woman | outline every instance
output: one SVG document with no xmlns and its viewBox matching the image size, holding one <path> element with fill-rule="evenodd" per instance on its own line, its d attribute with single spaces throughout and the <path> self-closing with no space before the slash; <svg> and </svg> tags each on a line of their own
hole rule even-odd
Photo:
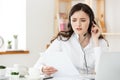
<svg viewBox="0 0 120 80">
<path fill-rule="evenodd" d="M 96 71 L 99 60 L 101 53 L 105 51 L 107 47 L 107 43 L 106 41 L 101 34 L 101 30 L 99 26 L 96 24 L 94 15 L 92 10 L 88 5 L 81 3 L 77 3 L 79 4 L 74 5 L 71 10 L 69 14 L 68 31 L 63 31 L 59 32 L 57 36 L 53 41 L 52 43 L 46 51 L 47 52 L 64 52 L 68 55 L 75 67 L 79 72 L 81 75 L 82 76 L 84 74 L 94 74 Z M 49 75 L 53 74 L 58 71 L 57 69 L 51 66 L 47 66 L 43 65 L 40 64 L 40 61 L 38 61 L 35 66 L 35 67 L 40 69 L 42 72 L 43 73 Z"/>
</svg>

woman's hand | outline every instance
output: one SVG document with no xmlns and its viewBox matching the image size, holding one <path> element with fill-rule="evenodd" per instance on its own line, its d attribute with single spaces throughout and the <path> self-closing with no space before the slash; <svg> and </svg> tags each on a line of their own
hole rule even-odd
<svg viewBox="0 0 120 80">
<path fill-rule="evenodd" d="M 95 24 L 93 22 L 93 26 L 91 32 L 93 40 L 95 44 L 95 46 L 98 46 L 99 45 L 98 42 L 99 37 L 102 31 L 101 31 L 100 27 L 99 27 Z"/>
<path fill-rule="evenodd" d="M 57 72 L 57 69 L 53 68 L 55 67 L 49 66 L 43 66 L 42 71 L 43 73 L 49 76 L 54 73 Z"/>
</svg>

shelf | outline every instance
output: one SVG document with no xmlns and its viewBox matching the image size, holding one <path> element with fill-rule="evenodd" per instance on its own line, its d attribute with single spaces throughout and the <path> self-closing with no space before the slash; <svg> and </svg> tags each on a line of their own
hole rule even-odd
<svg viewBox="0 0 120 80">
<path fill-rule="evenodd" d="M 102 35 L 120 35 L 120 33 L 102 33 Z"/>
<path fill-rule="evenodd" d="M 9 54 L 29 54 L 29 51 L 27 50 L 11 50 L 9 51 L 0 51 L 0 55 Z"/>
</svg>

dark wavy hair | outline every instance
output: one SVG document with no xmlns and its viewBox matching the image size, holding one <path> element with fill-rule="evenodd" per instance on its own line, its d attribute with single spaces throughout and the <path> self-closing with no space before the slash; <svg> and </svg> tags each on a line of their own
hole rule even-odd
<svg viewBox="0 0 120 80">
<path fill-rule="evenodd" d="M 94 25 L 95 23 L 96 25 L 95 18 L 94 14 L 92 10 L 87 4 L 82 3 L 78 3 L 72 7 L 70 12 L 69 13 L 68 23 L 67 28 L 68 26 L 68 31 L 60 31 L 57 35 L 52 41 L 51 39 L 51 42 L 55 40 L 56 38 L 60 38 L 58 39 L 65 41 L 69 40 L 74 31 L 73 30 L 71 24 L 71 17 L 75 12 L 80 11 L 84 11 L 89 17 L 90 21 L 89 25 L 88 30 L 87 30 L 90 35 L 91 35 L 91 29 L 94 21 Z M 100 34 L 99 39 L 104 37 L 101 35 Z"/>
</svg>

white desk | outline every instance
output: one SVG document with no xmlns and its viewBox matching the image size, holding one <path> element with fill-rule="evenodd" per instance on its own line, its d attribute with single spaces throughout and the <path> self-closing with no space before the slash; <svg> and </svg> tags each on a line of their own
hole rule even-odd
<svg viewBox="0 0 120 80">
<path fill-rule="evenodd" d="M 5 77 L 0 77 L 0 80 L 30 80 L 26 78 L 17 78 Z"/>
<path fill-rule="evenodd" d="M 0 80 L 43 80 L 43 78 L 39 79 L 41 78 L 38 79 L 35 79 L 25 78 L 13 77 L 7 77 L 1 78 L 0 76 Z"/>
</svg>

